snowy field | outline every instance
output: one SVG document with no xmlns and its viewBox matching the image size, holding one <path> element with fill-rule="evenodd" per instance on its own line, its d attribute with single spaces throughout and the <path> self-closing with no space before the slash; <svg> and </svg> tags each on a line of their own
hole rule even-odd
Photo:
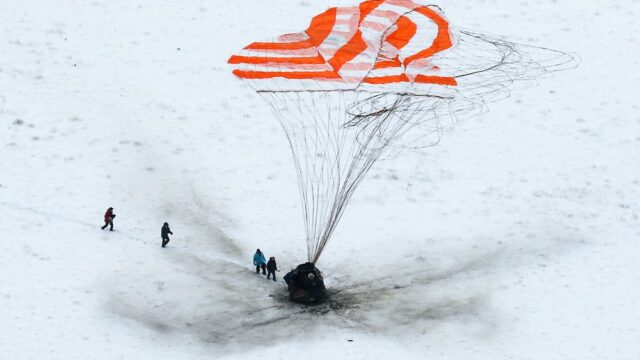
<svg viewBox="0 0 640 360">
<path fill-rule="evenodd" d="M 571 52 L 580 58 L 580 66 L 540 81 L 539 86 L 515 91 L 510 98 L 490 105 L 490 112 L 459 124 L 435 148 L 406 152 L 376 164 L 360 187 L 317 266 L 324 271 L 332 301 L 311 309 L 287 303 L 284 282 L 273 283 L 251 272 L 251 257 L 258 246 L 285 270 L 307 259 L 295 175 L 285 137 L 268 107 L 250 88 L 232 75 L 226 59 L 253 41 L 305 29 L 311 17 L 331 6 L 352 5 L 351 1 L 248 0 L 244 1 L 3 1 L 0 14 L 0 235 L 0 359 L 330 359 L 521 359 L 640 360 L 640 218 L 640 25 L 640 1 L 506 1 L 440 1 L 451 24 L 523 43 Z M 108 206 L 116 208 L 115 232 L 100 231 L 103 213 Z M 167 220 L 175 234 L 166 250 L 160 247 L 160 226 Z"/>
</svg>

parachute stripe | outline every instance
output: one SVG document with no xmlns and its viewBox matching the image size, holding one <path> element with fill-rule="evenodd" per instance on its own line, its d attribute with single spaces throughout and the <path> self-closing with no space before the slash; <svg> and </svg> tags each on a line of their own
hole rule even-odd
<svg viewBox="0 0 640 360">
<path fill-rule="evenodd" d="M 239 56 L 233 55 L 228 61 L 228 63 L 233 64 L 238 64 L 242 63 L 249 64 L 280 63 L 301 64 L 325 64 L 325 60 L 319 55 L 312 57 L 271 57 Z"/>
<path fill-rule="evenodd" d="M 371 1 L 366 1 L 362 3 L 359 5 L 360 15 L 360 21 L 359 23 L 373 11 L 377 8 L 384 3 L 384 0 L 369 0 Z"/>
<path fill-rule="evenodd" d="M 340 77 L 338 74 L 332 71 L 318 71 L 314 72 L 310 71 L 290 71 L 284 72 L 270 71 L 249 71 L 239 70 L 235 69 L 232 73 L 240 78 L 251 79 L 264 79 L 280 77 L 290 79 L 339 79 Z"/>
<path fill-rule="evenodd" d="M 438 76 L 426 75 L 425 75 L 420 74 L 415 77 L 413 81 L 417 83 L 427 83 L 443 85 L 456 86 L 457 82 L 455 78 Z"/>
<path fill-rule="evenodd" d="M 411 20 L 404 16 L 400 16 L 396 22 L 397 30 L 391 34 L 386 38 L 386 41 L 398 49 L 402 49 L 411 39 L 416 33 L 417 25 Z"/>
<path fill-rule="evenodd" d="M 406 58 L 403 63 L 405 67 L 409 65 L 412 62 L 418 59 L 427 58 L 438 52 L 448 49 L 452 46 L 451 38 L 450 38 L 448 22 L 434 11 L 426 7 L 421 7 L 416 9 L 417 12 L 428 17 L 438 25 L 438 32 L 436 38 L 430 47 Z"/>
<path fill-rule="evenodd" d="M 342 66 L 349 61 L 355 58 L 359 54 L 367 48 L 367 44 L 363 41 L 362 36 L 362 32 L 359 30 L 357 30 L 355 36 L 350 39 L 346 45 L 338 49 L 332 58 L 327 62 L 332 66 L 335 71 L 339 71 Z"/>
<path fill-rule="evenodd" d="M 324 41 L 334 27 L 336 19 L 337 8 L 330 8 L 322 14 L 315 16 L 306 32 L 309 35 L 307 39 L 299 41 L 289 42 L 255 42 L 245 47 L 246 50 L 295 50 L 311 48 L 316 46 Z"/>
<path fill-rule="evenodd" d="M 324 42 L 331 32 L 334 27 L 336 22 L 337 12 L 337 8 L 331 8 L 321 14 L 316 16 L 312 19 L 311 23 L 306 31 L 310 39 L 314 44 L 317 47 Z"/>
<path fill-rule="evenodd" d="M 337 73 L 343 65 L 354 58 L 366 49 L 367 49 L 367 45 L 363 39 L 361 30 L 358 29 L 355 34 L 347 43 L 347 44 L 340 48 L 328 62 L 334 69 Z M 382 1 L 374 1 L 362 2 L 359 7 L 360 15 L 358 22 L 358 28 L 360 26 L 365 17 L 377 7 L 382 4 Z"/>
<path fill-rule="evenodd" d="M 251 44 L 244 48 L 248 50 L 295 50 L 311 48 L 315 46 L 313 42 L 309 39 L 295 42 L 255 42 Z"/>
<path fill-rule="evenodd" d="M 399 75 L 393 75 L 372 77 L 368 77 L 363 80 L 364 83 L 371 84 L 387 84 L 394 83 L 411 82 L 407 75 L 403 73 Z M 413 81 L 416 83 L 433 84 L 454 86 L 458 84 L 455 79 L 450 77 L 446 77 L 425 75 L 417 75 Z"/>
<path fill-rule="evenodd" d="M 250 71 L 263 71 L 272 72 L 277 70 L 278 71 L 301 71 L 300 64 L 278 63 L 267 63 L 263 64 L 252 64 Z M 314 71 L 334 71 L 326 62 L 321 64 L 305 64 L 304 69 L 305 72 Z"/>
<path fill-rule="evenodd" d="M 370 84 L 383 84 L 403 82 L 409 82 L 409 79 L 405 73 L 398 75 L 381 76 L 375 77 L 368 77 L 364 79 L 364 82 Z"/>
<path fill-rule="evenodd" d="M 315 47 L 306 48 L 306 49 L 286 50 L 244 50 L 240 56 L 255 57 L 314 57 L 319 55 L 319 54 Z"/>
<path fill-rule="evenodd" d="M 378 69 L 392 67 L 400 67 L 403 65 L 402 64 L 398 58 L 393 58 L 395 59 L 389 60 L 379 61 L 375 64 L 374 69 Z"/>
</svg>

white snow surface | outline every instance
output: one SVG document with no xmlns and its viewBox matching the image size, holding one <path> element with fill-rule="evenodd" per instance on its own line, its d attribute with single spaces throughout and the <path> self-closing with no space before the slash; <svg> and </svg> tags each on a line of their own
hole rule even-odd
<svg viewBox="0 0 640 360">
<path fill-rule="evenodd" d="M 250 42 L 305 29 L 311 17 L 331 6 L 347 6 L 352 1 L 103 1 L 3 1 L 0 14 L 0 265 L 0 359 L 332 359 L 640 359 L 640 270 L 637 259 L 640 249 L 640 86 L 639 1 L 527 1 L 521 0 L 443 1 L 439 3 L 453 25 L 519 42 L 578 54 L 581 64 L 494 104 L 486 114 L 460 124 L 435 147 L 403 153 L 375 165 L 355 195 L 319 263 L 334 301 L 312 309 L 287 303 L 284 283 L 267 281 L 251 271 L 251 256 L 257 247 L 277 259 L 283 273 L 307 258 L 295 175 L 286 139 L 268 107 L 249 87 L 231 74 L 225 60 Z M 108 206 L 116 208 L 115 232 L 101 231 L 103 213 Z M 175 235 L 166 249 L 160 247 L 160 226 L 168 220 Z"/>
</svg>

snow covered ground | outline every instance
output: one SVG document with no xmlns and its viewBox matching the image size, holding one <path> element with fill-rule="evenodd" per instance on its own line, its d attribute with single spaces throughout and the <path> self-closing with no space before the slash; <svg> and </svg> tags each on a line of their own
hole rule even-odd
<svg viewBox="0 0 640 360">
<path fill-rule="evenodd" d="M 0 237 L 0 354 L 2 359 L 246 359 L 250 358 L 457 359 L 640 359 L 640 266 L 640 201 L 639 1 L 440 1 L 452 24 L 518 42 L 573 52 L 582 59 L 579 68 L 558 74 L 491 106 L 489 113 L 458 125 L 437 147 L 405 153 L 375 165 L 358 191 L 319 263 L 333 297 L 330 303 L 309 309 L 287 303 L 283 283 L 268 282 L 250 271 L 252 252 L 259 246 L 285 270 L 307 258 L 295 177 L 286 140 L 266 104 L 231 73 L 225 59 L 250 42 L 306 28 L 310 18 L 330 6 L 354 4 L 348 0 L 325 1 L 92 1 L 4 1 L 0 15 Z M 115 233 L 99 230 L 106 207 L 116 208 Z M 159 227 L 167 220 L 175 234 L 167 249 L 160 248 Z"/>
</svg>

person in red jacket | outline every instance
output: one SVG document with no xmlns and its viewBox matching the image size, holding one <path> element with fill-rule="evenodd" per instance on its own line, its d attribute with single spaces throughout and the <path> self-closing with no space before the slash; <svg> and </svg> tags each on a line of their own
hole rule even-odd
<svg viewBox="0 0 640 360">
<path fill-rule="evenodd" d="M 104 216 L 104 219 L 105 225 L 100 228 L 103 230 L 108 226 L 110 226 L 110 231 L 113 231 L 113 219 L 114 219 L 116 215 L 113 212 L 113 208 L 111 207 L 109 207 L 106 212 Z"/>
</svg>

